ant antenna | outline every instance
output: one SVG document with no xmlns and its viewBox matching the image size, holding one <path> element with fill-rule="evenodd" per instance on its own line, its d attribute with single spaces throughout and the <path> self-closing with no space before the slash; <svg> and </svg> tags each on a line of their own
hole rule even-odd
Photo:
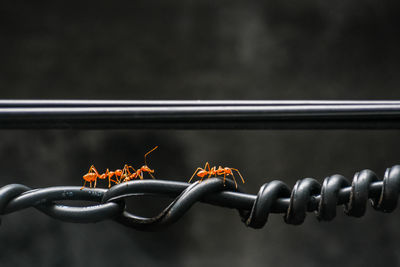
<svg viewBox="0 0 400 267">
<path fill-rule="evenodd" d="M 144 155 L 144 162 L 146 167 L 147 165 L 146 160 L 146 156 L 152 152 L 159 147 L 157 146 L 155 146 L 155 147 Z"/>
</svg>

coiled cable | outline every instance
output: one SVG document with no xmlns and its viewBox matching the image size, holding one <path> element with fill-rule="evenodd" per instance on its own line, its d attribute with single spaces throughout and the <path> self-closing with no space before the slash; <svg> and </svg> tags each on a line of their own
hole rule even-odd
<svg viewBox="0 0 400 267">
<path fill-rule="evenodd" d="M 257 195 L 245 194 L 240 188 L 236 189 L 233 181 L 229 180 L 225 182 L 218 178 L 212 178 L 203 182 L 187 183 L 163 180 L 137 180 L 119 184 L 109 189 L 87 188 L 80 191 L 80 187 L 53 187 L 38 189 L 32 189 L 24 185 L 12 184 L 0 188 L 0 214 L 4 215 L 30 207 L 34 207 L 49 216 L 64 221 L 79 223 L 90 223 L 112 219 L 129 227 L 141 230 L 156 230 L 172 224 L 177 221 L 197 202 L 203 202 L 218 206 L 237 209 L 243 222 L 248 226 L 254 228 L 262 228 L 266 224 L 270 213 L 284 213 L 284 221 L 288 224 L 298 225 L 304 222 L 307 212 L 315 212 L 318 220 L 329 221 L 335 218 L 337 205 L 344 205 L 345 214 L 355 217 L 362 217 L 366 211 L 367 203 L 371 200 L 372 207 L 376 210 L 384 212 L 391 212 L 396 208 L 400 189 L 400 164 L 387 169 L 381 181 L 372 170 L 363 170 L 355 174 L 352 182 L 341 175 L 334 175 L 326 177 L 321 185 L 318 181 L 312 178 L 307 178 L 297 181 L 292 190 L 282 181 L 272 181 L 261 186 Z M 139 195 L 158 195 L 173 198 L 172 202 L 156 216 L 147 218 L 130 213 L 126 210 L 125 198 Z M 97 204 L 83 207 L 77 207 L 64 205 L 57 203 L 64 200 L 81 200 L 94 202 Z"/>
</svg>

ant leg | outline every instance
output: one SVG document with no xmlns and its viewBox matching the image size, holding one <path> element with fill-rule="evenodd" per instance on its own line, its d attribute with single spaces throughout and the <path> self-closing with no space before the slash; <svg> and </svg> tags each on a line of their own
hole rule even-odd
<svg viewBox="0 0 400 267">
<path fill-rule="evenodd" d="M 99 174 L 97 170 L 94 165 L 91 165 L 91 166 L 88 173 L 95 173 L 98 177 L 99 175 Z"/>
<path fill-rule="evenodd" d="M 107 169 L 106 174 L 106 178 L 107 176 L 109 181 L 108 188 L 112 187 L 111 186 L 111 179 L 112 175 L 109 174 L 109 169 Z"/>
<path fill-rule="evenodd" d="M 120 184 L 122 179 L 122 175 L 123 174 L 119 175 L 118 182 L 118 184 Z"/>
<path fill-rule="evenodd" d="M 188 183 L 190 183 L 193 178 L 199 170 L 202 170 L 202 168 L 198 167 L 194 173 L 193 174 L 191 178 L 189 179 Z"/>
<path fill-rule="evenodd" d="M 215 169 L 215 170 L 214 175 L 214 177 L 217 177 L 218 172 L 217 169 Z M 221 167 L 222 166 L 219 166 L 218 169 Z M 217 168 L 217 167 L 214 167 L 216 168 Z"/>
<path fill-rule="evenodd" d="M 98 173 L 97 169 L 93 166 L 95 165 L 92 165 L 92 169 L 97 175 Z"/>
<path fill-rule="evenodd" d="M 94 165 L 91 165 L 88 171 L 88 173 L 92 173 L 92 171 L 94 167 Z"/>
<path fill-rule="evenodd" d="M 219 166 L 218 169 L 215 165 L 215 168 L 214 166 L 212 170 L 215 172 L 213 173 L 214 177 L 216 177 L 222 175 L 221 171 L 219 170 L 223 167 Z M 225 175 L 225 172 L 224 173 Z"/>
<path fill-rule="evenodd" d="M 127 164 L 125 164 L 122 170 L 122 172 L 121 176 L 125 174 L 126 176 L 126 174 L 129 170 L 128 171 L 129 167 Z"/>
<path fill-rule="evenodd" d="M 95 165 L 91 165 L 90 170 L 89 168 L 89 173 L 93 173 L 97 175 L 96 176 L 94 183 L 94 188 L 96 188 L 97 183 L 97 179 L 100 175 L 97 170 L 94 166 Z M 90 182 L 90 187 L 92 187 L 92 182 Z"/>
<path fill-rule="evenodd" d="M 100 177 L 97 178 L 102 179 L 106 179 L 108 176 L 109 182 L 108 188 L 110 188 L 111 185 L 110 182 L 109 169 L 107 168 L 105 173 L 104 173 L 98 176 Z"/>
<path fill-rule="evenodd" d="M 153 180 L 154 179 L 156 178 L 152 175 L 153 174 L 149 172 L 149 174 Z"/>
<path fill-rule="evenodd" d="M 85 180 L 84 184 L 83 185 L 80 189 L 81 191 L 85 186 L 87 181 Z"/>
<path fill-rule="evenodd" d="M 234 175 L 233 176 L 233 171 L 231 174 L 235 183 L 235 187 L 237 190 L 238 185 L 237 187 L 237 183 Z"/>
<path fill-rule="evenodd" d="M 125 165 L 124 168 L 126 166 L 127 169 L 126 170 L 129 176 L 130 175 L 133 174 L 128 170 L 132 169 L 133 173 L 137 171 L 133 168 L 133 167 L 129 165 Z"/>
<path fill-rule="evenodd" d="M 130 165 L 126 165 L 126 172 L 125 176 L 124 181 L 128 181 L 132 180 L 132 175 L 137 171 L 131 166 Z M 130 171 L 131 168 L 133 172 L 133 174 Z"/>
<path fill-rule="evenodd" d="M 111 172 L 111 174 L 107 168 L 107 170 L 108 175 L 111 179 L 115 174 L 115 172 Z"/>
<path fill-rule="evenodd" d="M 107 167 L 106 171 L 105 176 L 108 177 L 109 182 L 108 187 L 109 189 L 111 186 L 111 177 L 109 173 L 109 169 Z"/>
<path fill-rule="evenodd" d="M 216 178 L 216 176 L 217 170 L 216 172 L 216 168 L 214 165 L 214 167 L 210 169 L 209 167 L 209 174 L 207 178 L 207 180 L 211 177 L 212 177 L 213 174 Z"/>
<path fill-rule="evenodd" d="M 211 170 L 209 162 L 206 162 L 204 169 L 205 170 L 207 171 L 207 166 L 208 168 L 208 172 L 212 171 Z"/>
<path fill-rule="evenodd" d="M 232 168 L 231 169 L 236 171 L 239 175 L 243 183 L 245 183 L 245 182 L 240 172 L 239 171 L 239 170 Z"/>
<path fill-rule="evenodd" d="M 211 170 L 209 162 L 206 162 L 206 163 L 203 170 L 207 172 L 209 172 L 207 173 L 209 174 L 207 178 L 208 180 L 211 176 Z M 203 178 L 202 176 L 202 180 L 201 178 L 200 182 L 203 181 L 204 176 Z M 207 169 L 208 167 L 208 171 Z"/>
<path fill-rule="evenodd" d="M 111 181 L 115 183 L 116 185 L 117 183 L 117 181 L 112 179 L 111 179 L 113 175 L 110 175 L 108 176 L 109 180 L 109 189 L 111 186 Z"/>
<path fill-rule="evenodd" d="M 128 177 L 130 173 L 129 170 L 129 166 L 126 164 L 125 164 L 122 170 L 121 176 L 120 177 L 119 182 L 124 181 L 126 177 Z"/>
</svg>

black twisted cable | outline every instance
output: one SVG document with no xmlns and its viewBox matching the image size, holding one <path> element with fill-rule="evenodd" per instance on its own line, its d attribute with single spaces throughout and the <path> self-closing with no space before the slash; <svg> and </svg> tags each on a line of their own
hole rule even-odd
<svg viewBox="0 0 400 267">
<path fill-rule="evenodd" d="M 161 180 L 137 180 L 116 185 L 109 189 L 80 189 L 80 187 L 54 187 L 39 189 L 32 189 L 26 186 L 17 184 L 6 185 L 0 189 L 0 214 L 4 215 L 30 207 L 35 208 L 54 218 L 65 221 L 79 223 L 91 223 L 109 219 L 113 219 L 129 227 L 141 230 L 154 230 L 172 224 L 181 218 L 192 205 L 199 201 L 219 206 L 237 209 L 244 223 L 248 226 L 254 228 L 261 228 L 266 224 L 269 213 L 283 213 L 285 223 L 297 225 L 303 223 L 307 212 L 315 211 L 318 219 L 328 221 L 333 219 L 336 215 L 336 205 L 345 205 L 344 211 L 347 215 L 357 217 L 363 216 L 369 199 L 376 210 L 384 212 L 392 212 L 396 207 L 400 189 L 400 164 L 386 170 L 383 180 L 379 180 L 374 172 L 367 170 L 363 170 L 355 174 L 352 183 L 339 174 L 326 177 L 322 185 L 312 178 L 306 178 L 298 181 L 292 190 L 284 183 L 280 181 L 272 181 L 261 186 L 257 196 L 244 193 L 237 189 L 232 181 L 228 180 L 225 184 L 218 178 L 213 178 L 201 183 L 197 182 L 192 184 Z M 156 195 L 167 196 L 175 199 L 158 215 L 151 218 L 145 218 L 129 213 L 125 208 L 125 198 L 137 195 L 150 195 Z M 62 200 L 81 200 L 97 202 L 97 204 L 85 207 L 72 207 L 55 203 Z"/>
</svg>

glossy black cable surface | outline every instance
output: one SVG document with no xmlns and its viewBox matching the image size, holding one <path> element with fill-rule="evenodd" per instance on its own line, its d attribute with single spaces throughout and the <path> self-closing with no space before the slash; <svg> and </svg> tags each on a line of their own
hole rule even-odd
<svg viewBox="0 0 400 267">
<path fill-rule="evenodd" d="M 239 101 L 133 101 L 43 100 L 1 100 L 0 105 L 0 129 L 153 129 L 400 129 L 400 101 Z"/>
<path fill-rule="evenodd" d="M 400 189 L 400 164 L 387 169 L 382 180 L 378 179 L 377 175 L 369 170 L 363 170 L 355 174 L 352 183 L 340 175 L 328 176 L 321 185 L 317 180 L 310 178 L 300 179 L 291 190 L 283 181 L 272 181 L 261 186 L 257 195 L 247 194 L 236 188 L 232 180 L 228 180 L 224 184 L 221 178 L 212 178 L 203 182 L 187 183 L 163 180 L 137 180 L 119 184 L 107 189 L 98 189 L 74 187 L 54 187 L 38 189 L 31 189 L 23 185 L 13 184 L 0 188 L 0 214 L 4 215 L 31 207 L 35 208 L 54 218 L 64 221 L 79 223 L 92 223 L 108 219 L 112 219 L 129 227 L 140 230 L 155 230 L 163 228 L 177 221 L 197 202 L 202 202 L 222 207 L 237 209 L 242 221 L 248 226 L 254 228 L 262 228 L 267 222 L 269 213 L 280 213 L 284 215 L 284 221 L 289 224 L 297 225 L 303 223 L 308 212 L 315 212 L 318 220 L 331 221 L 336 215 L 336 207 L 344 204 L 344 211 L 348 216 L 359 217 L 364 216 L 369 200 L 376 211 L 391 212 L 396 208 Z M 147 218 L 133 214 L 127 211 L 124 199 L 138 195 L 156 195 L 172 198 L 172 202 L 156 216 Z M 63 205 L 57 202 L 66 200 L 78 200 L 95 202 L 93 205 L 79 207 Z"/>
</svg>

